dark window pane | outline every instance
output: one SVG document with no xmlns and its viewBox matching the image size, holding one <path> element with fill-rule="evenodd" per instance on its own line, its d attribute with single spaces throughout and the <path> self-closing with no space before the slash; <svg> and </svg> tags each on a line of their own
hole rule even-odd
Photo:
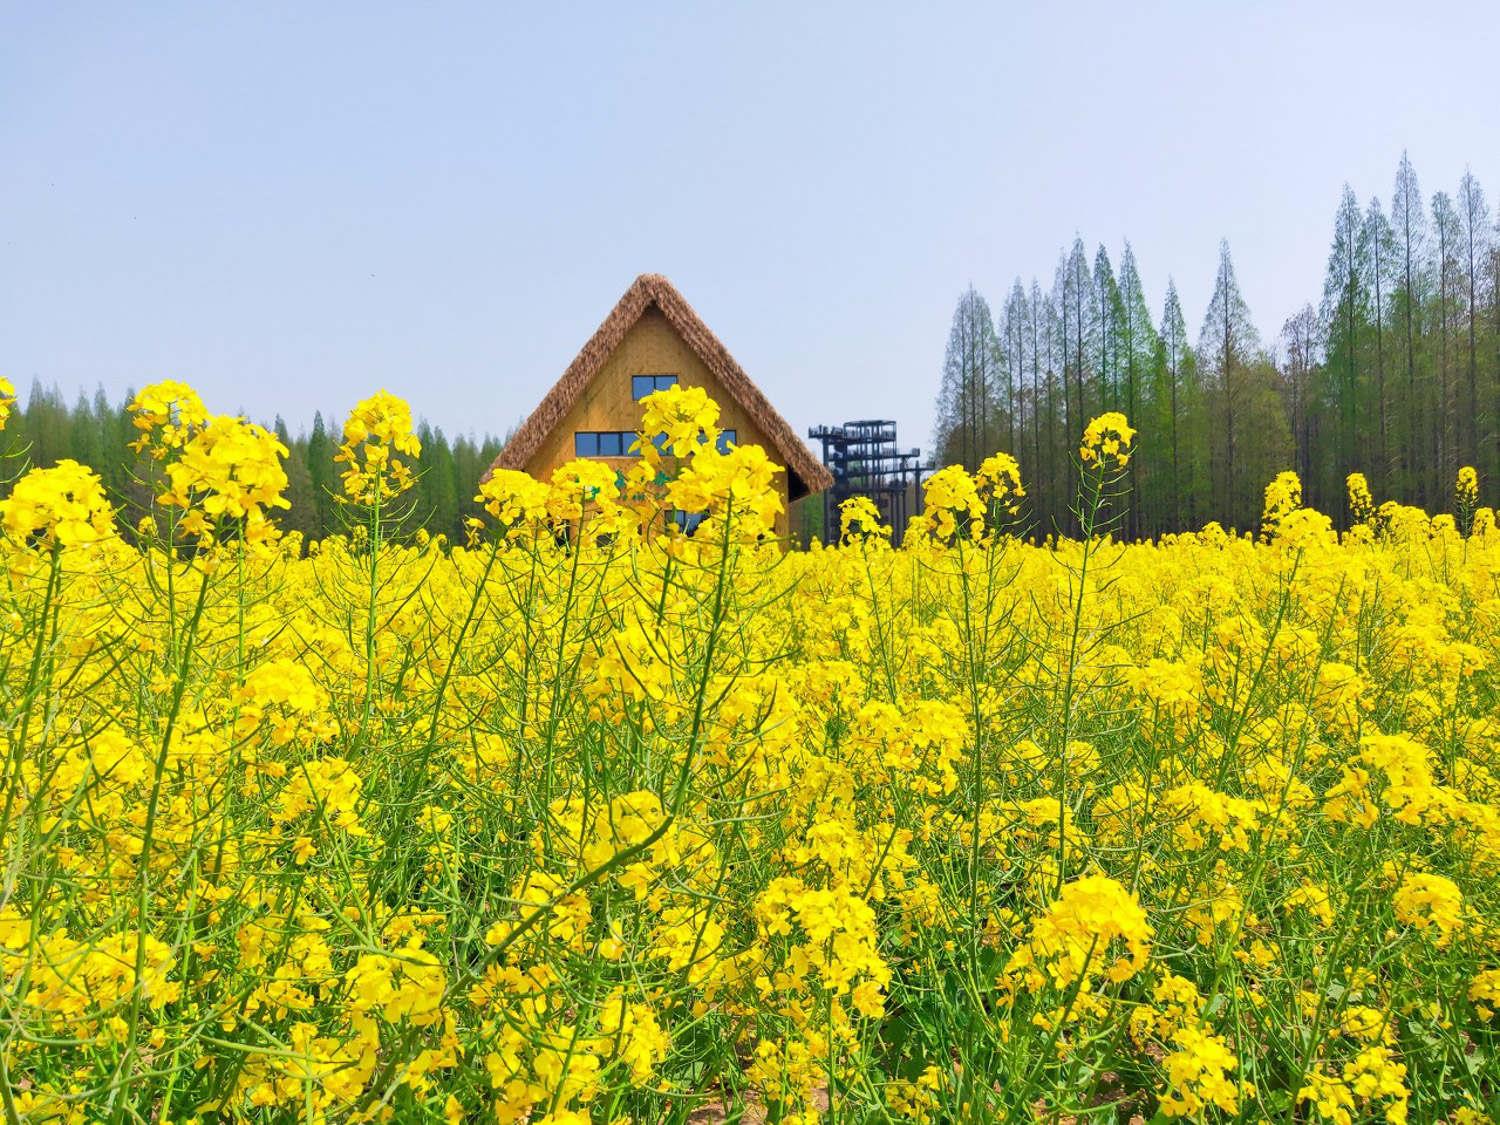
<svg viewBox="0 0 1500 1125">
<path fill-rule="evenodd" d="M 585 457 L 599 455 L 599 434 L 591 432 L 577 432 L 575 436 L 575 456 Z"/>
<path fill-rule="evenodd" d="M 737 431 L 734 429 L 727 429 L 720 432 L 717 444 L 717 448 L 720 453 L 727 453 L 731 443 L 737 443 Z"/>
<path fill-rule="evenodd" d="M 638 401 L 654 391 L 663 390 L 674 385 L 678 382 L 678 376 L 674 374 L 661 374 L 651 375 L 632 375 L 632 390 L 633 398 Z"/>
<path fill-rule="evenodd" d="M 665 451 L 668 446 L 668 435 L 664 432 L 660 432 L 653 437 L 652 441 L 658 451 Z"/>
<path fill-rule="evenodd" d="M 617 432 L 606 432 L 598 434 L 598 456 L 623 456 L 623 448 L 622 433 Z"/>
</svg>

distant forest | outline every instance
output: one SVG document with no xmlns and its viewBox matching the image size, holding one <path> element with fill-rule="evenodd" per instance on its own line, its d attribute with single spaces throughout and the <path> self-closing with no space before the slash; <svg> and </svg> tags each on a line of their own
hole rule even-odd
<svg viewBox="0 0 1500 1125">
<path fill-rule="evenodd" d="M 1137 260 L 1127 240 L 1116 266 L 1101 245 L 1090 259 L 1081 237 L 1059 258 L 1050 289 L 1017 278 L 997 314 L 972 286 L 957 304 L 944 362 L 934 439 L 939 462 L 975 466 L 990 452 L 1007 451 L 1019 458 L 1038 530 L 1068 529 L 1077 436 L 1091 415 L 1121 410 L 1140 431 L 1123 530 L 1135 537 L 1200 526 L 1210 520 L 1249 529 L 1259 519 L 1263 486 L 1281 469 L 1299 472 L 1307 503 L 1343 521 L 1347 473 L 1364 472 L 1377 502 L 1390 498 L 1436 511 L 1449 510 L 1457 468 L 1472 464 L 1480 473 L 1482 502 L 1494 503 L 1500 475 L 1500 238 L 1479 183 L 1466 172 L 1455 191 L 1423 197 L 1416 172 L 1403 154 L 1388 205 L 1373 197 L 1364 205 L 1347 185 L 1337 207 L 1322 295 L 1287 320 L 1276 340 L 1263 343 L 1239 289 L 1228 245 L 1221 244 L 1213 294 L 1195 339 L 1170 279 L 1161 311 L 1148 309 Z"/>
<path fill-rule="evenodd" d="M 133 392 L 112 404 L 101 387 L 92 398 L 81 395 L 71 407 L 59 391 L 33 384 L 22 409 L 18 408 L 0 437 L 0 481 L 11 477 L 22 453 L 35 465 L 49 465 L 68 457 L 95 468 L 111 496 L 121 505 L 121 522 L 128 527 L 143 513 L 150 498 L 148 459 L 129 450 L 138 434 L 124 409 Z M 501 449 L 501 440 L 488 436 L 479 441 L 463 436 L 450 441 L 442 431 L 423 422 L 417 430 L 422 444 L 417 485 L 400 503 L 404 516 L 402 531 L 415 533 L 419 528 L 462 542 L 464 519 L 481 514 L 473 500 L 479 478 Z M 276 515 L 281 526 L 315 540 L 344 530 L 333 494 L 340 491 L 339 471 L 333 460 L 341 432 L 342 419 L 328 424 L 320 412 L 314 416 L 311 431 L 292 435 L 280 416 L 270 426 L 290 451 L 285 463 L 291 508 Z"/>
</svg>

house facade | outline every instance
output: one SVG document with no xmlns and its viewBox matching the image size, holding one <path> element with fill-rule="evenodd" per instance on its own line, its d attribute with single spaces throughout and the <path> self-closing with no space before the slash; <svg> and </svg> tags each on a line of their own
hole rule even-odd
<svg viewBox="0 0 1500 1125">
<path fill-rule="evenodd" d="M 703 387 L 720 407 L 719 425 L 727 442 L 761 445 L 786 471 L 778 480 L 785 510 L 796 500 L 830 487 L 831 476 L 670 282 L 660 275 L 646 274 L 636 279 L 556 384 L 502 450 L 493 467 L 521 470 L 546 480 L 556 468 L 578 457 L 597 459 L 624 469 L 636 459 L 630 452 L 642 416 L 641 397 L 672 384 Z M 787 535 L 786 510 L 776 524 L 778 536 Z"/>
</svg>

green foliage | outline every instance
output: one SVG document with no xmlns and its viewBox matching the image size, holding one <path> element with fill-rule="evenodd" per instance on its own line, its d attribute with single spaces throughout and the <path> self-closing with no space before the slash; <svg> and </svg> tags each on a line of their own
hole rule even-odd
<svg viewBox="0 0 1500 1125">
<path fill-rule="evenodd" d="M 6 428 L 0 432 L 0 482 L 15 477 L 23 465 L 47 467 L 63 459 L 74 459 L 95 469 L 117 509 L 122 527 L 130 528 L 149 505 L 153 465 L 128 447 L 137 435 L 125 408 L 135 392 L 128 389 L 116 405 L 100 387 L 91 398 L 82 394 L 70 408 L 59 390 L 34 383 Z M 465 534 L 464 521 L 481 511 L 473 501 L 480 478 L 504 444 L 489 434 L 478 441 L 464 434 L 451 442 L 442 430 L 423 424 L 418 431 L 424 449 L 418 462 L 419 477 L 400 528 L 406 535 L 421 530 L 461 542 Z M 280 415 L 270 427 L 288 450 L 285 465 L 291 509 L 280 515 L 282 527 L 313 541 L 344 530 L 343 514 L 335 498 L 340 490 L 340 475 L 333 459 L 338 435 L 330 433 L 321 412 L 317 412 L 310 431 L 293 435 Z"/>
<path fill-rule="evenodd" d="M 1237 283 L 1227 244 L 1222 246 L 1213 293 L 1194 346 L 1175 286 L 1168 278 L 1163 316 L 1153 327 L 1135 255 L 1127 241 L 1116 272 L 1103 246 L 1090 259 L 1081 237 L 1060 258 L 1051 293 L 1014 282 L 993 337 L 1001 355 L 990 365 L 975 342 L 989 318 L 983 296 L 967 291 L 955 316 L 939 407 L 935 451 L 938 462 L 971 465 L 993 451 L 1012 453 L 1021 463 L 1036 532 L 1077 531 L 1066 502 L 1074 491 L 1069 442 L 1088 419 L 1107 410 L 1122 410 L 1141 431 L 1121 533 L 1132 538 L 1198 528 L 1210 519 L 1245 529 L 1256 521 L 1264 485 L 1281 470 L 1297 470 L 1308 502 L 1344 523 L 1345 480 L 1351 472 L 1363 472 L 1378 501 L 1390 499 L 1436 511 L 1449 507 L 1457 469 L 1473 465 L 1484 490 L 1500 481 L 1500 234 L 1479 183 L 1467 172 L 1454 193 L 1439 192 L 1425 202 L 1413 166 L 1402 156 L 1389 208 L 1372 198 L 1364 208 L 1346 184 L 1336 210 L 1322 295 L 1286 321 L 1274 346 L 1263 347 Z"/>
</svg>

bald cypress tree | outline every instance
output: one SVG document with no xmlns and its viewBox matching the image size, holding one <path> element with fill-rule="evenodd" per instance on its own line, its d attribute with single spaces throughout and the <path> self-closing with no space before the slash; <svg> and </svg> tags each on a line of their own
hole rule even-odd
<svg viewBox="0 0 1500 1125">
<path fill-rule="evenodd" d="M 1366 207 L 1361 234 L 1365 275 L 1362 282 L 1368 304 L 1373 352 L 1374 387 L 1372 392 L 1375 423 L 1375 463 L 1368 475 L 1372 484 L 1377 484 L 1384 493 L 1393 475 L 1390 433 L 1390 392 L 1387 377 L 1392 292 L 1397 251 L 1394 232 L 1377 198 L 1372 198 Z"/>
<path fill-rule="evenodd" d="M 1116 310 L 1119 351 L 1117 364 L 1118 404 L 1133 424 L 1139 426 L 1145 395 L 1149 389 L 1148 374 L 1158 352 L 1157 341 L 1133 249 L 1127 240 L 1122 254 L 1117 291 L 1118 296 Z M 1129 469 L 1132 500 L 1126 515 L 1127 532 L 1138 536 L 1142 529 L 1141 465 L 1155 462 L 1158 446 L 1154 440 L 1150 443 L 1153 453 L 1132 459 Z"/>
<path fill-rule="evenodd" d="M 1346 183 L 1334 221 L 1334 234 L 1327 267 L 1321 311 L 1327 340 L 1327 361 L 1334 378 L 1333 399 L 1337 413 L 1335 425 L 1337 456 L 1332 470 L 1339 480 L 1355 469 L 1359 398 L 1361 388 L 1360 343 L 1367 317 L 1367 298 L 1364 286 L 1365 250 L 1363 239 L 1363 217 L 1352 189 Z"/>
<path fill-rule="evenodd" d="M 1120 409 L 1119 383 L 1120 339 L 1120 293 L 1109 256 L 1102 244 L 1096 251 L 1093 268 L 1093 288 L 1095 337 L 1094 372 L 1096 383 L 1094 412 Z"/>
<path fill-rule="evenodd" d="M 1039 522 L 1039 531 L 1044 534 L 1063 525 L 1063 505 L 1059 499 L 1068 482 L 1068 462 L 1063 445 L 1066 439 L 1065 409 L 1066 387 L 1064 376 L 1066 348 L 1062 313 L 1055 290 L 1044 294 L 1035 279 L 1032 286 L 1033 324 L 1039 334 L 1037 354 L 1041 369 L 1038 378 L 1045 410 L 1041 430 L 1043 471 L 1046 479 L 1043 510 L 1048 518 Z"/>
<path fill-rule="evenodd" d="M 1170 466 L 1171 526 L 1173 530 L 1183 530 L 1188 487 L 1188 480 L 1184 473 L 1184 429 L 1182 424 L 1185 404 L 1184 379 L 1188 356 L 1187 329 L 1174 279 L 1169 278 L 1159 336 L 1161 356 L 1158 366 L 1158 387 L 1154 396 L 1159 408 L 1158 417 L 1165 417 Z"/>
<path fill-rule="evenodd" d="M 1397 170 L 1392 199 L 1391 222 L 1396 243 L 1397 286 L 1393 294 L 1393 313 L 1396 318 L 1401 369 L 1404 375 L 1401 446 L 1401 490 L 1415 502 L 1425 502 L 1421 465 L 1427 444 L 1424 438 L 1424 395 L 1419 385 L 1418 371 L 1423 309 L 1426 292 L 1424 255 L 1426 230 L 1425 209 L 1416 173 L 1404 152 Z"/>
<path fill-rule="evenodd" d="M 1214 400 L 1217 433 L 1211 446 L 1216 506 L 1229 519 L 1254 518 L 1245 516 L 1248 506 L 1244 501 L 1253 485 L 1246 481 L 1238 462 L 1245 420 L 1241 408 L 1247 397 L 1249 365 L 1259 358 L 1259 338 L 1237 282 L 1228 241 L 1222 240 L 1213 291 L 1200 334 L 1198 354 Z"/>
<path fill-rule="evenodd" d="M 1322 321 L 1310 304 L 1306 304 L 1283 324 L 1281 335 L 1283 361 L 1282 384 L 1288 418 L 1297 453 L 1296 469 L 1304 485 L 1305 496 L 1310 482 L 1315 482 L 1320 489 L 1327 485 L 1314 470 L 1313 451 L 1315 440 L 1315 401 L 1318 391 L 1322 329 Z"/>
<path fill-rule="evenodd" d="M 307 467 L 312 491 L 312 501 L 314 510 L 312 535 L 318 539 L 339 531 L 334 505 L 339 482 L 333 459 L 335 450 L 333 441 L 327 430 L 321 411 L 316 411 L 306 448 Z"/>
<path fill-rule="evenodd" d="M 989 304 L 971 285 L 960 297 L 950 329 L 943 367 L 934 445 L 943 460 L 974 470 L 983 458 L 994 452 L 996 390 L 999 373 L 1000 347 Z"/>
<path fill-rule="evenodd" d="M 1466 170 L 1459 187 L 1457 209 L 1460 264 L 1462 269 L 1461 298 L 1464 303 L 1465 384 L 1466 400 L 1464 412 L 1463 457 L 1469 464 L 1477 466 L 1481 460 L 1480 446 L 1481 410 L 1479 394 L 1479 335 L 1483 314 L 1481 307 L 1489 250 L 1490 230 L 1489 211 L 1482 189 L 1470 171 Z M 1496 404 L 1490 403 L 1484 417 L 1493 417 Z"/>
<path fill-rule="evenodd" d="M 1093 407 L 1085 399 L 1085 384 L 1089 377 L 1096 336 L 1093 296 L 1093 282 L 1082 239 L 1076 237 L 1066 261 L 1064 283 L 1065 320 L 1070 320 L 1073 334 L 1068 348 L 1070 355 L 1070 370 L 1073 383 L 1074 397 L 1068 408 L 1068 427 L 1080 431 Z"/>
<path fill-rule="evenodd" d="M 1426 492 L 1429 504 L 1440 503 L 1446 498 L 1447 486 L 1456 472 L 1461 444 L 1457 368 L 1459 347 L 1463 284 L 1461 250 L 1462 239 L 1458 212 L 1450 195 L 1440 191 L 1431 198 L 1436 310 L 1433 320 L 1436 359 L 1430 400 L 1433 423 L 1431 444 L 1432 456 L 1428 464 Z"/>
</svg>

